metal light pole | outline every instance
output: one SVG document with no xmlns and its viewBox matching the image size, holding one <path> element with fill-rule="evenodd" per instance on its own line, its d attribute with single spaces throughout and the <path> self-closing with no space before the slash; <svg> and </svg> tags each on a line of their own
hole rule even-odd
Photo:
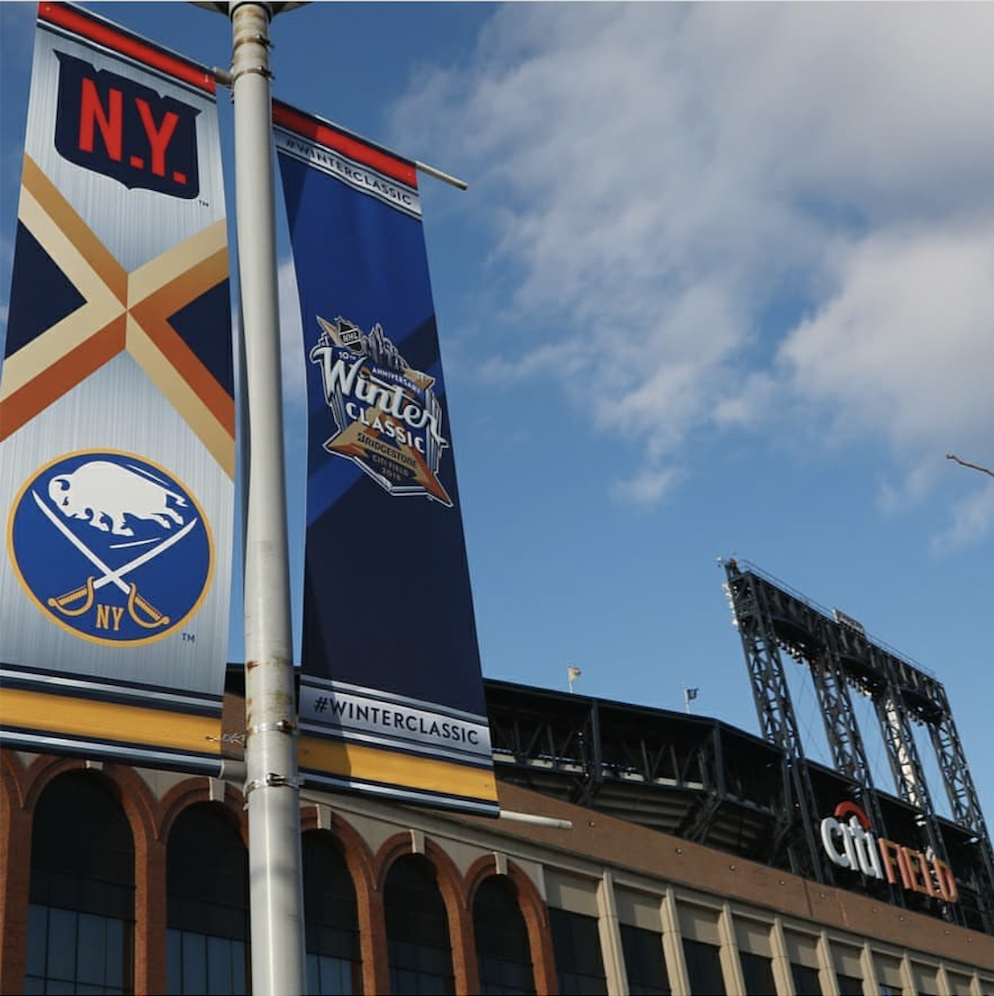
<svg viewBox="0 0 994 996">
<path fill-rule="evenodd" d="M 298 771 L 296 745 L 297 724 L 292 652 L 279 333 L 269 57 L 269 23 L 276 9 L 289 5 L 233 1 L 227 5 L 233 28 L 232 85 L 235 114 L 236 204 L 240 296 L 246 360 L 245 379 L 249 429 L 244 585 L 246 700 L 246 805 L 248 810 L 252 988 L 259 996 L 296 996 L 306 989 Z"/>
</svg>

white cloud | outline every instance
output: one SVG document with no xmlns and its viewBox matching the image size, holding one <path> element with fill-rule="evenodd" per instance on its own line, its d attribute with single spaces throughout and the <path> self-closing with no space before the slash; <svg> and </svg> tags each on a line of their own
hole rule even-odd
<svg viewBox="0 0 994 996">
<path fill-rule="evenodd" d="M 648 506 L 656 504 L 679 483 L 683 476 L 681 471 L 675 468 L 646 468 L 629 480 L 618 481 L 613 484 L 611 490 L 612 497 L 617 501 L 633 505 Z"/>
<path fill-rule="evenodd" d="M 737 395 L 724 398 L 715 405 L 711 416 L 716 426 L 724 428 L 741 427 L 754 428 L 761 424 L 769 415 L 773 409 L 778 393 L 777 385 L 771 375 L 762 370 L 746 376 Z"/>
<path fill-rule="evenodd" d="M 491 356 L 484 360 L 479 369 L 480 374 L 484 380 L 496 383 L 511 383 L 523 380 L 544 372 L 560 372 L 571 369 L 575 371 L 583 366 L 582 345 L 569 342 L 558 342 L 543 345 L 521 356 L 508 359 L 498 356 Z"/>
<path fill-rule="evenodd" d="M 950 230 L 936 224 L 913 231 L 890 229 L 871 235 L 852 247 L 839 265 L 839 287 L 812 319 L 802 322 L 784 341 L 779 356 L 793 390 L 813 405 L 824 405 L 830 430 L 857 436 L 871 426 L 899 451 L 917 454 L 923 450 L 945 453 L 953 444 L 969 451 L 986 444 L 994 418 L 994 396 L 990 373 L 994 366 L 994 226 L 990 217 L 974 227 Z"/>
<path fill-rule="evenodd" d="M 949 528 L 934 539 L 932 545 L 932 551 L 940 556 L 979 542 L 989 536 L 994 528 L 994 480 L 956 504 L 953 509 L 953 520 Z"/>
<path fill-rule="evenodd" d="M 468 175 L 498 242 L 494 280 L 511 281 L 505 297 L 524 319 L 528 340 L 508 336 L 501 354 L 480 360 L 487 379 L 506 380 L 559 371 L 565 395 L 578 397 L 597 379 L 596 425 L 605 432 L 646 439 L 642 467 L 614 493 L 650 503 L 674 486 L 668 470 L 687 461 L 688 442 L 706 430 L 761 425 L 772 413 L 810 427 L 823 438 L 867 439 L 889 445 L 902 474 L 921 478 L 930 450 L 975 446 L 993 420 L 994 394 L 983 384 L 994 357 L 992 256 L 994 241 L 994 66 L 986 41 L 994 35 L 994 7 L 987 5 L 516 4 L 498 9 L 464 64 L 423 77 L 395 111 L 399 143 Z"/>
</svg>

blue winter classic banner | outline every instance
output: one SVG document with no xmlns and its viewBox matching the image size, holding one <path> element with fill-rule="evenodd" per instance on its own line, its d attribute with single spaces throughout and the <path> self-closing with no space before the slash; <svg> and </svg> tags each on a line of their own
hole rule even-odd
<svg viewBox="0 0 994 996">
<path fill-rule="evenodd" d="M 301 708 L 302 737 L 301 768 L 312 778 L 321 774 L 308 764 L 307 734 L 344 744 L 344 753 L 313 748 L 323 757 L 324 781 L 343 787 L 477 811 L 495 811 L 495 795 L 478 648 L 443 377 L 413 165 L 307 114 L 276 104 L 274 119 L 303 322 L 308 404 L 307 493 Z"/>
</svg>

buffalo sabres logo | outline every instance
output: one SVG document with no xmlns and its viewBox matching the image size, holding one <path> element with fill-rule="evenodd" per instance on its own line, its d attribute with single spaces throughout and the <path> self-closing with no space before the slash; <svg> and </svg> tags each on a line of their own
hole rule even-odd
<svg viewBox="0 0 994 996">
<path fill-rule="evenodd" d="M 213 568 L 213 549 L 209 528 L 201 508 L 187 488 L 161 468 L 135 455 L 112 451 L 68 453 L 35 473 L 26 483 L 13 507 L 8 529 L 8 546 L 15 571 L 38 607 L 54 621 L 83 639 L 115 645 L 145 643 L 160 639 L 184 623 L 199 606 L 209 586 Z"/>
<path fill-rule="evenodd" d="M 422 495 L 451 508 L 452 502 L 437 476 L 442 452 L 450 445 L 442 434 L 442 410 L 433 390 L 435 378 L 410 367 L 378 323 L 368 334 L 348 320 L 338 317 L 334 325 L 318 316 L 322 334 L 310 353 L 310 360 L 321 367 L 325 399 L 338 429 L 323 445 L 326 451 L 350 459 L 391 495 Z"/>
</svg>

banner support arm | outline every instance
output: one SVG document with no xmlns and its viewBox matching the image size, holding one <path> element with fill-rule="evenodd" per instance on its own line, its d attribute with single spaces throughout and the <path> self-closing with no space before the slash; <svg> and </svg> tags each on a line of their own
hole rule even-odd
<svg viewBox="0 0 994 996">
<path fill-rule="evenodd" d="M 498 817 L 503 820 L 528 824 L 549 828 L 569 830 L 573 829 L 572 821 L 535 814 L 512 811 L 501 809 Z"/>
<path fill-rule="evenodd" d="M 464 191 L 468 189 L 468 183 L 461 179 L 423 162 L 415 160 L 414 164 L 416 169 L 428 176 L 441 181 Z M 217 67 L 211 67 L 211 72 L 217 84 L 230 89 L 234 87 L 235 77 L 232 73 Z"/>
<path fill-rule="evenodd" d="M 425 174 L 455 187 L 464 191 L 468 189 L 468 184 L 464 181 L 427 164 L 415 160 L 414 164 L 417 169 Z"/>
</svg>

